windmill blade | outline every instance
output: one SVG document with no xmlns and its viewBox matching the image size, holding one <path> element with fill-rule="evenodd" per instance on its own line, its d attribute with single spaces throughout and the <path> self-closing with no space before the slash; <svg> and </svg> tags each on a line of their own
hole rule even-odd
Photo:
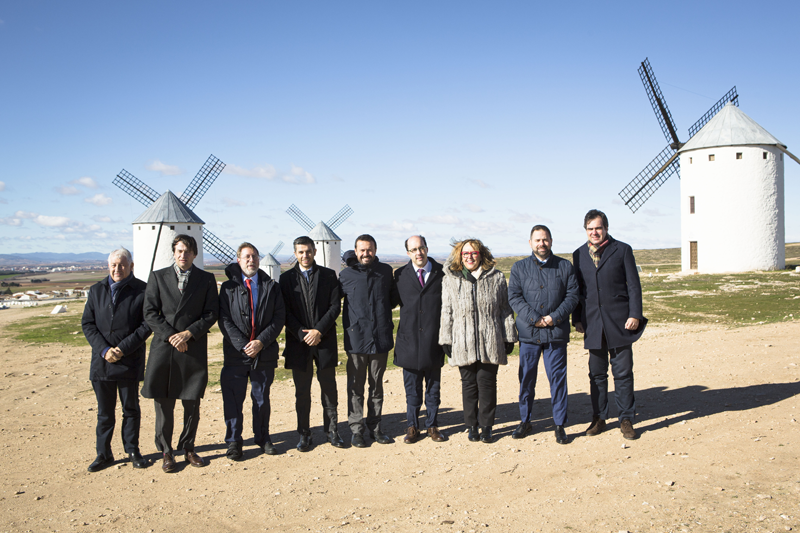
<svg viewBox="0 0 800 533">
<path fill-rule="evenodd" d="M 342 209 L 331 218 L 327 223 L 328 227 L 333 230 L 340 226 L 348 217 L 352 215 L 354 211 L 350 207 L 349 205 L 345 205 Z"/>
<path fill-rule="evenodd" d="M 296 221 L 304 228 L 309 231 L 315 227 L 315 224 L 298 208 L 293 204 L 285 211 Z"/>
<path fill-rule="evenodd" d="M 638 70 L 647 94 L 661 128 L 668 142 L 674 145 L 676 150 L 680 145 L 680 142 L 677 136 L 676 129 L 672 117 L 654 74 L 647 58 L 641 64 Z"/>
<path fill-rule="evenodd" d="M 161 195 L 124 169 L 123 168 L 112 182 L 115 185 L 135 199 L 144 205 L 148 207 Z"/>
<path fill-rule="evenodd" d="M 288 262 L 288 264 L 291 269 L 297 261 L 297 260 L 295 256 L 292 256 Z"/>
<path fill-rule="evenodd" d="M 283 241 L 279 241 L 270 253 L 271 255 L 276 256 L 283 247 L 284 245 Z"/>
<path fill-rule="evenodd" d="M 635 213 L 656 190 L 674 173 L 679 173 L 679 167 L 678 152 L 672 146 L 668 146 L 635 177 L 619 194 L 627 206 Z"/>
<path fill-rule="evenodd" d="M 735 86 L 727 93 L 693 125 L 689 129 L 689 138 L 693 137 L 703 126 L 721 110 L 727 103 L 732 102 L 738 107 L 738 95 Z"/>
<path fill-rule="evenodd" d="M 220 174 L 226 165 L 212 154 L 211 154 L 192 181 L 181 196 L 180 200 L 191 209 L 195 207 Z"/>
<path fill-rule="evenodd" d="M 231 247 L 208 230 L 207 228 L 203 227 L 203 241 L 204 251 L 207 251 L 219 260 L 225 265 L 232 263 L 236 260 L 236 250 Z"/>
</svg>

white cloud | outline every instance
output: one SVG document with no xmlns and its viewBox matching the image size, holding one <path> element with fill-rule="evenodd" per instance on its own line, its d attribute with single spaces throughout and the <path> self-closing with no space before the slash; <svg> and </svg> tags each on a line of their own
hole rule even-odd
<svg viewBox="0 0 800 533">
<path fill-rule="evenodd" d="M 231 164 L 224 168 L 223 173 L 231 174 L 245 177 L 266 179 L 271 180 L 275 178 L 277 174 L 275 168 L 271 165 L 258 166 L 251 169 L 248 169 Z"/>
<path fill-rule="evenodd" d="M 75 180 L 73 180 L 69 183 L 80 185 L 92 189 L 98 188 L 98 184 L 93 178 L 89 177 L 82 177 Z"/>
<path fill-rule="evenodd" d="M 291 166 L 291 171 L 290 175 L 285 175 L 282 177 L 283 181 L 291 183 L 307 183 L 311 184 L 316 183 L 316 181 L 312 174 L 305 170 L 301 167 L 295 166 L 293 163 Z"/>
<path fill-rule="evenodd" d="M 551 220 L 533 213 L 521 213 L 513 210 L 509 212 L 513 214 L 507 219 L 513 222 L 519 223 L 538 224 L 542 224 L 551 223 Z"/>
<path fill-rule="evenodd" d="M 101 226 L 97 225 L 98 224 L 94 224 L 87 227 L 88 231 L 99 231 L 102 229 Z"/>
<path fill-rule="evenodd" d="M 233 199 L 226 197 L 222 198 L 222 202 L 225 206 L 230 207 L 246 206 L 247 204 L 243 202 Z"/>
<path fill-rule="evenodd" d="M 70 186 L 62 186 L 57 188 L 57 192 L 62 195 L 75 195 L 79 193 L 79 191 L 76 187 Z"/>
<path fill-rule="evenodd" d="M 5 182 L 1 181 L 0 182 L 0 191 L 4 191 L 6 187 Z"/>
<path fill-rule="evenodd" d="M 18 218 L 27 219 L 32 219 L 37 217 L 38 215 L 37 213 L 21 211 L 17 211 L 16 213 L 15 211 L 14 217 Z"/>
<path fill-rule="evenodd" d="M 428 216 L 418 218 L 422 222 L 432 223 L 439 224 L 460 224 L 461 220 L 457 217 L 450 215 L 435 215 L 433 216 Z"/>
<path fill-rule="evenodd" d="M 483 181 L 479 179 L 470 179 L 470 182 L 482 188 L 488 188 L 491 186 L 490 185 Z"/>
<path fill-rule="evenodd" d="M 652 208 L 647 208 L 643 210 L 643 213 L 648 216 L 662 217 L 666 216 L 670 216 L 673 214 L 671 213 L 666 213 L 662 211 L 656 207 Z"/>
<path fill-rule="evenodd" d="M 338 182 L 345 182 L 345 179 L 341 178 L 340 176 L 334 175 L 333 174 L 332 179 L 333 181 Z"/>
<path fill-rule="evenodd" d="M 8 201 L 6 199 L 2 198 L 0 198 L 0 204 L 8 204 Z"/>
<path fill-rule="evenodd" d="M 100 233 L 95 233 L 95 237 L 99 238 L 104 239 L 108 237 L 108 234 L 104 232 L 98 232 Z"/>
<path fill-rule="evenodd" d="M 183 170 L 178 167 L 178 166 L 166 164 L 157 159 L 150 162 L 146 165 L 146 169 L 152 171 L 159 172 L 163 176 L 174 176 L 182 174 Z"/>
<path fill-rule="evenodd" d="M 96 215 L 92 217 L 92 221 L 93 220 L 97 222 L 107 223 L 114 222 L 111 218 L 107 216 Z"/>
<path fill-rule="evenodd" d="M 484 210 L 482 207 L 472 204 L 466 204 L 464 207 L 470 211 L 474 213 L 477 213 L 484 212 Z"/>
<path fill-rule="evenodd" d="M 378 231 L 391 232 L 412 232 L 415 230 L 415 226 L 413 223 L 405 221 L 401 222 L 395 221 L 390 222 L 392 223 L 387 224 L 367 223 L 366 226 L 372 230 Z"/>
<path fill-rule="evenodd" d="M 7 217 L 3 218 L 0 218 L 0 225 L 19 226 L 23 223 L 22 222 L 19 218 L 11 217 Z"/>
<path fill-rule="evenodd" d="M 84 202 L 90 203 L 96 206 L 104 206 L 110 204 L 113 200 L 107 196 L 102 193 L 99 193 L 91 197 L 84 199 Z"/>
<path fill-rule="evenodd" d="M 38 215 L 32 220 L 37 224 L 47 227 L 64 227 L 69 225 L 71 221 L 68 217 L 56 216 Z"/>
</svg>

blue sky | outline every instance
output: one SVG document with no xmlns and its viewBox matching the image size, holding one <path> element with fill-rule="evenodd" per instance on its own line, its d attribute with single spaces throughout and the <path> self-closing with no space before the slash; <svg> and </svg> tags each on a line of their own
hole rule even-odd
<svg viewBox="0 0 800 533">
<path fill-rule="evenodd" d="M 337 230 L 347 248 L 355 236 L 366 231 L 377 237 L 379 254 L 403 254 L 403 239 L 414 233 L 426 234 L 432 255 L 447 254 L 450 237 L 476 236 L 499 254 L 528 254 L 527 237 L 533 223 L 550 225 L 558 252 L 570 251 L 585 241 L 581 218 L 590 207 L 607 211 L 611 234 L 637 248 L 677 247 L 680 243 L 679 182 L 674 176 L 634 215 L 621 203 L 617 193 L 666 145 L 636 71 L 640 62 L 648 56 L 684 142 L 688 127 L 735 84 L 743 110 L 800 156 L 800 103 L 797 95 L 800 46 L 795 35 L 800 3 L 674 2 L 557 3 L 517 2 L 304 2 L 6 2 L 0 6 L 0 94 L 3 104 L 0 120 L 0 253 L 105 251 L 132 244 L 131 222 L 145 208 L 110 183 L 123 167 L 158 191 L 182 192 L 211 152 L 229 165 L 195 210 L 210 230 L 234 247 L 245 239 L 267 251 L 279 240 L 289 243 L 304 231 L 284 211 L 293 202 L 314 221 L 326 220 L 347 203 L 356 212 Z M 800 242 L 800 166 L 785 158 L 786 241 Z"/>
</svg>

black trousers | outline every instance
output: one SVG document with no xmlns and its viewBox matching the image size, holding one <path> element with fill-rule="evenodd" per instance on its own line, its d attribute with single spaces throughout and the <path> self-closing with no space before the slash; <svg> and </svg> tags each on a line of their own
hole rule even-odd
<svg viewBox="0 0 800 533">
<path fill-rule="evenodd" d="M 137 452 L 139 447 L 139 436 L 141 415 L 138 397 L 138 380 L 120 380 L 118 381 L 92 381 L 92 385 L 95 392 L 98 407 L 97 414 L 96 439 L 96 447 L 97 455 L 110 459 L 112 457 L 111 446 L 115 424 L 116 398 L 119 394 L 122 412 L 121 436 L 125 453 Z"/>
<path fill-rule="evenodd" d="M 176 399 L 172 398 L 154 398 L 156 419 L 155 426 L 155 445 L 159 452 L 166 453 L 173 453 L 172 440 L 174 425 L 174 410 Z M 195 400 L 181 400 L 183 408 L 183 429 L 178 440 L 178 449 L 193 451 L 200 417 L 200 399 Z"/>
<path fill-rule="evenodd" d="M 485 427 L 492 426 L 494 422 L 497 404 L 497 373 L 500 365 L 477 362 L 470 365 L 459 367 L 462 385 L 462 396 L 464 419 L 466 426 L 478 426 Z"/>
<path fill-rule="evenodd" d="M 325 368 L 320 368 L 316 357 L 308 357 L 307 365 L 305 370 L 293 369 L 292 374 L 295 387 L 295 403 L 297 419 L 297 429 L 300 434 L 309 434 L 310 428 L 311 392 L 314 364 L 317 364 L 317 378 L 321 393 L 321 404 L 323 408 L 323 430 L 327 433 L 336 429 L 338 422 L 338 394 L 335 371 L 337 367 Z"/>
<path fill-rule="evenodd" d="M 250 378 L 252 406 L 252 418 L 254 438 L 254 443 L 261 448 L 266 442 L 271 440 L 269 430 L 269 424 L 271 409 L 269 396 L 271 384 L 274 380 L 275 368 L 267 368 L 259 370 L 245 365 L 235 366 L 223 366 L 220 378 L 221 390 L 223 398 L 223 409 L 226 426 L 226 433 L 225 442 L 231 443 L 236 442 L 241 444 L 243 440 L 243 430 L 244 420 L 243 407 L 246 395 L 248 379 Z"/>
</svg>

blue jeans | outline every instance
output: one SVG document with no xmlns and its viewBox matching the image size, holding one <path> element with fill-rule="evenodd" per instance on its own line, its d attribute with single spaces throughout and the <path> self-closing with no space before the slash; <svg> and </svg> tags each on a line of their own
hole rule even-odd
<svg viewBox="0 0 800 533">
<path fill-rule="evenodd" d="M 555 425 L 563 426 L 567 421 L 568 398 L 567 375 L 567 343 L 546 343 L 542 344 L 520 343 L 519 379 L 520 383 L 519 405 L 521 422 L 530 422 L 534 400 L 539 360 L 543 355 L 545 369 L 550 385 L 552 412 Z"/>
<path fill-rule="evenodd" d="M 230 443 L 237 442 L 242 444 L 243 420 L 243 406 L 246 395 L 248 376 L 251 384 L 252 412 L 254 443 L 258 446 L 263 446 L 270 438 L 269 429 L 270 407 L 269 395 L 270 387 L 274 379 L 274 368 L 266 368 L 262 370 L 254 370 L 251 366 L 243 365 L 239 366 L 223 366 L 220 377 L 220 382 L 223 399 L 223 408 L 226 426 L 226 433 L 225 442 Z"/>
<path fill-rule="evenodd" d="M 403 369 L 403 378 L 406 396 L 407 408 L 407 427 L 418 428 L 418 418 L 420 413 L 422 402 L 423 378 L 426 386 L 425 393 L 426 419 L 425 426 L 428 429 L 438 426 L 438 412 L 440 401 L 441 367 L 422 370 Z"/>
<path fill-rule="evenodd" d="M 608 367 L 610 362 L 614 378 L 615 392 L 615 402 L 617 407 L 619 420 L 628 419 L 633 423 L 635 412 L 634 381 L 633 374 L 632 344 L 611 349 L 589 350 L 589 370 L 591 398 L 593 415 L 603 420 L 608 419 Z"/>
</svg>

